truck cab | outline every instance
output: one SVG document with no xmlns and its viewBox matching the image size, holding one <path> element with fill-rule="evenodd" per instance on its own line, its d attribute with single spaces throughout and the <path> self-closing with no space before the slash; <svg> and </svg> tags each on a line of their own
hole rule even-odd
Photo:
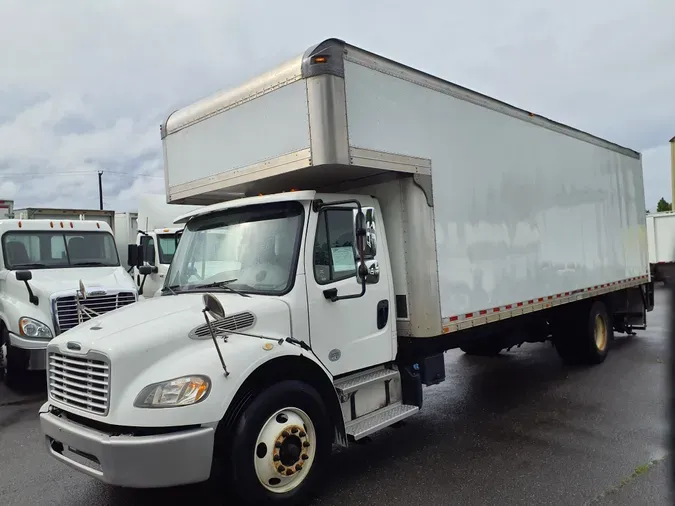
<svg viewBox="0 0 675 506">
<path fill-rule="evenodd" d="M 0 369 L 8 385 L 19 386 L 24 380 L 28 370 L 44 370 L 46 366 L 46 348 L 53 337 L 71 330 L 83 321 L 137 301 L 137 292 L 132 280 L 120 264 L 111 228 L 107 223 L 98 221 L 26 220 L 0 220 L 0 348 L 4 364 Z"/>
<path fill-rule="evenodd" d="M 133 271 L 140 295 L 144 298 L 153 298 L 164 284 L 167 273 L 183 231 L 183 227 L 167 227 L 138 233 L 136 244 L 132 246 L 127 256 L 129 260 L 129 266 Z"/>
</svg>

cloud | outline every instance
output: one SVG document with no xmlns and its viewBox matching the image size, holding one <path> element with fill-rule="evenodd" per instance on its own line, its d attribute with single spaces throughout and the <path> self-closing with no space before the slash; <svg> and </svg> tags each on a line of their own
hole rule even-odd
<svg viewBox="0 0 675 506">
<path fill-rule="evenodd" d="M 234 86 L 305 50 L 308 46 L 335 35 L 352 43 L 532 111 L 640 150 L 660 145 L 675 134 L 674 67 L 671 53 L 675 40 L 670 20 L 675 19 L 675 3 L 652 0 L 573 0 L 544 4 L 540 0 L 488 1 L 430 1 L 414 6 L 398 1 L 344 1 L 339 8 L 317 8 L 316 2 L 291 0 L 285 2 L 217 0 L 178 2 L 119 0 L 115 2 L 25 0 L 4 0 L 0 5 L 0 47 L 13 48 L 0 53 L 0 147 L 0 199 L 12 194 L 17 206 L 60 205 L 71 207 L 98 207 L 98 170 L 102 171 L 105 207 L 123 210 L 134 208 L 138 194 L 164 192 L 159 123 L 173 110 L 220 89 Z M 663 187 L 645 173 L 647 203 Z"/>
</svg>

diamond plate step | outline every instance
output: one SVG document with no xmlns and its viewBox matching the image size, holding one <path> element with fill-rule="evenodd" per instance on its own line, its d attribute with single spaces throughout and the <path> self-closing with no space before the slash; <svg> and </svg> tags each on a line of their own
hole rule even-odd
<svg viewBox="0 0 675 506">
<path fill-rule="evenodd" d="M 345 397 L 349 394 L 355 392 L 367 385 L 378 382 L 382 382 L 396 378 L 400 375 L 397 370 L 382 368 L 381 369 L 365 371 L 365 372 L 339 380 L 334 385 L 341 398 Z"/>
<path fill-rule="evenodd" d="M 373 412 L 346 423 L 346 432 L 356 440 L 361 439 L 381 429 L 389 426 L 413 415 L 420 410 L 418 406 L 405 405 L 399 402 L 397 402 Z"/>
</svg>

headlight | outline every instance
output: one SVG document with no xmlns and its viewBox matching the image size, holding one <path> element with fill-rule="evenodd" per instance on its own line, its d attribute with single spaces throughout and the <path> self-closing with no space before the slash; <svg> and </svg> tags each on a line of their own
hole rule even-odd
<svg viewBox="0 0 675 506">
<path fill-rule="evenodd" d="M 209 378 L 205 376 L 188 376 L 179 378 L 149 385 L 140 392 L 134 402 L 134 407 L 145 408 L 162 408 L 183 406 L 195 404 L 206 398 L 209 392 L 211 384 Z"/>
<path fill-rule="evenodd" d="M 51 330 L 48 326 L 37 320 L 23 316 L 19 321 L 19 329 L 22 336 L 34 338 L 52 338 L 52 334 Z"/>
</svg>

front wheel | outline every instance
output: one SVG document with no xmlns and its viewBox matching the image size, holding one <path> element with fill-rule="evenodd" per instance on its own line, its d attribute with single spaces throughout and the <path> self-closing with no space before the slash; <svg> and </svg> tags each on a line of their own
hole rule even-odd
<svg viewBox="0 0 675 506">
<path fill-rule="evenodd" d="M 0 360 L 0 368 L 2 368 L 0 375 L 4 380 L 5 384 L 12 389 L 19 389 L 25 386 L 29 372 L 29 360 L 30 358 L 29 351 L 12 346 L 9 341 L 9 333 L 4 326 L 1 331 L 0 342 L 0 348 L 4 342 L 5 346 L 4 360 Z"/>
<path fill-rule="evenodd" d="M 309 499 L 313 487 L 330 453 L 333 429 L 326 409 L 318 392 L 307 384 L 297 381 L 283 381 L 258 393 L 245 409 L 237 421 L 230 445 L 231 451 L 227 473 L 234 485 L 224 493 L 235 492 L 244 503 L 259 505 L 267 504 L 298 505 Z"/>
</svg>

